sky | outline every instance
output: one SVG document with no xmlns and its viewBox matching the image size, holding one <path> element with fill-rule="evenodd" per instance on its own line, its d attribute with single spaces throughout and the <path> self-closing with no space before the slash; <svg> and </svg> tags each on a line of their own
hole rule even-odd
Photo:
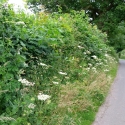
<svg viewBox="0 0 125 125">
<path fill-rule="evenodd" d="M 16 12 L 19 8 L 23 10 L 27 13 L 32 13 L 30 10 L 25 8 L 25 4 L 27 4 L 22 0 L 8 0 L 9 5 L 10 4 L 13 4 L 14 5 L 14 9 Z"/>
<path fill-rule="evenodd" d="M 24 9 L 25 2 L 22 0 L 9 0 L 8 3 L 10 4 L 14 4 L 15 8 L 21 7 L 20 8 Z"/>
</svg>

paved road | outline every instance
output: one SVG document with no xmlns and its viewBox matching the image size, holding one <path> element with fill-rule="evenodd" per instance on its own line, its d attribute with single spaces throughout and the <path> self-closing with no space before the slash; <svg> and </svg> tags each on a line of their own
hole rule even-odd
<svg viewBox="0 0 125 125">
<path fill-rule="evenodd" d="M 119 67 L 117 75 L 115 80 L 110 90 L 108 97 L 106 99 L 105 103 L 100 107 L 99 112 L 98 112 L 94 123 L 92 124 L 95 125 L 125 125 L 125 60 L 120 60 L 119 65 Z"/>
</svg>

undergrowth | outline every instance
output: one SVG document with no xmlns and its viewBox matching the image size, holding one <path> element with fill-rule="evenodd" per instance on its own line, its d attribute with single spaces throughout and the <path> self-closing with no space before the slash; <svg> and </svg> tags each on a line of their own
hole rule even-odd
<svg viewBox="0 0 125 125">
<path fill-rule="evenodd" d="M 109 62 L 110 69 L 109 67 L 107 72 L 103 66 L 101 70 L 99 69 L 97 73 L 90 72 L 88 77 L 85 78 L 83 82 L 81 82 L 75 81 L 74 83 L 65 85 L 61 85 L 61 93 L 59 96 L 59 102 L 58 106 L 53 115 L 53 118 L 50 124 L 54 125 L 91 125 L 94 120 L 99 107 L 103 104 L 108 93 L 109 89 L 111 85 L 112 84 L 117 72 L 117 63 L 111 62 L 113 61 Z"/>
<path fill-rule="evenodd" d="M 12 7 L 6 4 L 0 4 L 0 68 L 0 124 L 5 125 L 53 125 L 57 124 L 68 125 L 77 124 L 86 125 L 92 122 L 95 113 L 104 100 L 105 93 L 107 92 L 109 85 L 108 81 L 113 71 L 110 70 L 117 66 L 115 66 L 116 60 L 115 51 L 107 45 L 108 42 L 106 33 L 102 33 L 97 27 L 90 24 L 89 20 L 84 11 L 76 12 L 78 11 L 73 11 L 69 14 L 54 13 L 50 14 L 42 12 L 37 15 L 27 15 L 23 12 L 14 13 Z"/>
</svg>

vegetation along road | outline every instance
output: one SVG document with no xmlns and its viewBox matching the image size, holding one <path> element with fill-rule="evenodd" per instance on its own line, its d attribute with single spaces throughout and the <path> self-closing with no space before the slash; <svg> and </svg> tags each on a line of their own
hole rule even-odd
<svg viewBox="0 0 125 125">
<path fill-rule="evenodd" d="M 94 123 L 92 124 L 95 125 L 125 125 L 125 60 L 120 60 L 119 67 L 118 71 L 117 76 L 110 90 L 110 92 L 105 102 L 102 106 L 101 108 L 100 106 L 99 112 L 98 112 Z"/>
</svg>

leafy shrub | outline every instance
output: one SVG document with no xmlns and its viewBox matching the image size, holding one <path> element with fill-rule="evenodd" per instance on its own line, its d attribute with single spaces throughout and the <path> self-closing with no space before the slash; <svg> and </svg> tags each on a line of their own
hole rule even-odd
<svg viewBox="0 0 125 125">
<path fill-rule="evenodd" d="M 109 47 L 104 43 L 108 43 L 107 38 L 105 34 L 98 30 L 96 26 L 92 26 L 92 25 L 88 23 L 88 18 L 84 16 L 84 11 L 78 12 L 73 12 L 70 14 L 64 14 L 54 13 L 52 14 L 40 13 L 37 15 L 27 15 L 23 12 L 19 13 L 15 13 L 10 6 L 6 6 L 0 5 L 0 55 L 0 79 L 1 77 L 0 86 L 0 98 L 1 102 L 0 109 L 1 113 L 0 114 L 3 119 L 4 120 L 0 120 L 3 125 L 9 124 L 10 125 L 31 124 L 44 125 L 49 124 L 53 111 L 55 110 L 58 104 L 59 85 L 61 84 L 74 83 L 74 81 L 83 81 L 86 76 L 88 75 L 89 69 L 96 71 L 96 67 L 97 68 L 101 67 L 107 58 L 107 54 L 111 52 Z M 3 118 L 8 118 L 8 120 Z"/>
</svg>

